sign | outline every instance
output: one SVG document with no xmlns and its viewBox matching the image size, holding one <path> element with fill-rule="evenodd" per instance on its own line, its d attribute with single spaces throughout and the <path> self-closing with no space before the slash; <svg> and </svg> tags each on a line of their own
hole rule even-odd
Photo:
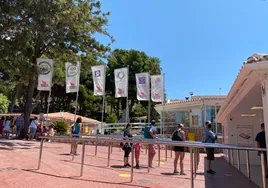
<svg viewBox="0 0 268 188">
<path fill-rule="evenodd" d="M 93 79 L 94 91 L 94 95 L 97 96 L 101 96 L 105 95 L 105 86 L 106 72 L 105 65 L 99 65 L 97 66 L 93 66 L 91 67 L 92 71 Z"/>
<path fill-rule="evenodd" d="M 116 69 L 114 70 L 115 82 L 115 97 L 118 98 L 123 97 L 127 97 L 128 95 L 128 69 L 127 67 L 125 68 Z"/>
<path fill-rule="evenodd" d="M 164 79 L 163 75 L 152 75 L 151 78 L 151 95 L 152 101 L 157 102 L 163 102 L 164 100 L 164 82 L 163 77 Z"/>
<path fill-rule="evenodd" d="M 144 101 L 148 101 L 150 97 L 149 95 L 150 91 L 149 74 L 150 73 L 138 73 L 134 76 L 136 76 L 137 95 L 137 100 Z"/>
<path fill-rule="evenodd" d="M 79 87 L 80 71 L 80 62 L 76 62 L 78 63 L 75 65 L 69 62 L 67 62 L 66 64 L 65 62 L 66 72 L 66 93 L 78 92 L 79 91 Z"/>
<path fill-rule="evenodd" d="M 37 65 L 38 79 L 38 85 L 37 89 L 41 91 L 50 91 L 52 86 L 52 82 L 53 68 L 53 60 L 51 59 L 39 59 L 38 57 L 37 61 Z"/>
<path fill-rule="evenodd" d="M 237 127 L 237 145 L 240 146 L 246 146 L 250 147 L 254 146 L 254 142 L 252 141 L 254 141 L 253 130 L 253 126 L 251 125 L 240 125 L 238 126 Z"/>
</svg>

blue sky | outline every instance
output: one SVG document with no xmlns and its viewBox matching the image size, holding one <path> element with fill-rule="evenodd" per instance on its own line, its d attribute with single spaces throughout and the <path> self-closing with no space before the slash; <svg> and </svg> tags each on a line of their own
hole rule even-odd
<svg viewBox="0 0 268 188">
<path fill-rule="evenodd" d="M 166 76 L 165 81 L 165 86 L 168 99 L 181 99 L 189 95 L 190 90 L 196 95 L 218 95 L 221 87 L 221 94 L 227 94 L 235 79 L 244 61 L 250 56 L 255 53 L 268 53 L 268 2 L 264 0 L 153 0 L 101 0 L 102 6 L 104 11 L 111 11 L 111 15 L 109 21 L 108 31 L 115 37 L 116 42 L 112 44 L 112 48 L 135 49 L 146 52 L 148 55 L 160 58 L 161 62 L 161 66 Z M 101 37 L 100 40 L 105 43 L 107 42 L 107 37 Z"/>
</svg>

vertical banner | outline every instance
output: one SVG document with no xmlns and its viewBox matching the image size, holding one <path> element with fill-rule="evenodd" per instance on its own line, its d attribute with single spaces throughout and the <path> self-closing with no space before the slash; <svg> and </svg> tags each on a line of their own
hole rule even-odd
<svg viewBox="0 0 268 188">
<path fill-rule="evenodd" d="M 116 69 L 114 70 L 115 82 L 115 97 L 118 98 L 123 97 L 127 97 L 128 95 L 128 69 L 127 67 L 125 68 Z"/>
<path fill-rule="evenodd" d="M 136 78 L 137 94 L 137 100 L 144 101 L 148 101 L 150 98 L 149 94 L 150 90 L 149 92 L 150 87 L 149 82 L 149 73 L 137 73 L 135 74 Z"/>
<path fill-rule="evenodd" d="M 50 91 L 51 89 L 52 84 L 53 66 L 53 60 L 51 59 L 39 59 L 38 57 L 37 62 L 38 80 L 38 85 L 37 89 L 43 91 Z"/>
<path fill-rule="evenodd" d="M 94 95 L 97 96 L 104 96 L 105 94 L 105 86 L 106 72 L 105 65 L 99 65 L 97 66 L 93 66 L 91 67 L 92 71 L 93 78 L 94 90 Z"/>
<path fill-rule="evenodd" d="M 151 97 L 152 101 L 157 102 L 163 102 L 164 100 L 164 84 L 163 75 L 151 75 Z"/>
<path fill-rule="evenodd" d="M 66 72 L 66 93 L 70 93 L 77 92 L 79 91 L 79 87 L 80 71 L 80 62 L 76 62 L 78 63 L 75 65 L 69 62 L 67 62 L 66 64 L 65 62 Z"/>
</svg>

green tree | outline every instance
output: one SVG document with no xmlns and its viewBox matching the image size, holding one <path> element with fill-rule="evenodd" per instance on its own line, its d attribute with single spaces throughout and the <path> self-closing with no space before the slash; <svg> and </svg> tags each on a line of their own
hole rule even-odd
<svg viewBox="0 0 268 188">
<path fill-rule="evenodd" d="M 129 66 L 129 101 L 130 99 L 129 111 L 132 112 L 133 106 L 139 102 L 143 107 L 147 109 L 148 102 L 138 101 L 136 95 L 136 83 L 135 74 L 137 73 L 148 72 L 152 75 L 162 74 L 161 73 L 160 60 L 157 58 L 148 56 L 145 52 L 134 50 L 130 50 L 116 49 L 112 52 L 111 56 L 108 60 L 107 69 L 106 89 L 108 95 L 112 96 L 112 98 L 109 102 L 114 105 L 110 105 L 114 108 L 113 110 L 119 118 L 120 110 L 127 108 L 126 107 L 126 102 L 125 98 L 114 99 L 115 94 L 114 85 L 115 85 L 114 80 L 114 69 L 125 67 Z M 153 108 L 155 104 L 151 102 Z M 133 113 L 129 115 L 134 115 Z"/>
<path fill-rule="evenodd" d="M 8 96 L 6 96 L 2 94 L 0 94 L 0 113 L 7 113 L 8 111 L 9 101 L 7 97 Z"/>
<path fill-rule="evenodd" d="M 36 59 L 45 56 L 54 59 L 58 62 L 58 55 L 71 62 L 74 62 L 81 59 L 78 53 L 90 55 L 94 57 L 105 57 L 110 49 L 108 45 L 106 46 L 98 42 L 93 35 L 99 33 L 106 35 L 113 41 L 114 39 L 110 36 L 105 27 L 108 22 L 108 17 L 109 13 L 103 13 L 101 10 L 101 5 L 99 1 L 91 0 L 46 0 L 42 1 L 16 0 L 4 1 L 1 4 L 1 27 L 0 34 L 2 39 L 0 42 L 0 53 L 5 55 L 1 59 L 2 62 L 9 66 L 9 69 L 18 69 L 23 70 L 23 74 L 27 75 L 27 91 L 25 109 L 25 128 L 26 132 L 29 123 L 29 119 L 34 100 L 34 93 L 39 94 L 35 91 L 37 76 L 37 72 Z M 20 64 L 16 61 L 12 62 L 14 56 L 23 59 Z"/>
<path fill-rule="evenodd" d="M 117 121 L 117 116 L 115 114 L 111 113 L 111 115 L 110 113 L 106 120 L 106 123 L 116 123 Z"/>
</svg>

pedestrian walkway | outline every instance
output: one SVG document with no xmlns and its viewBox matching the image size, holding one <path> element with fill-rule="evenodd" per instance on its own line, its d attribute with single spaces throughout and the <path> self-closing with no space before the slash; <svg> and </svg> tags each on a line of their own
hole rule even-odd
<svg viewBox="0 0 268 188">
<path fill-rule="evenodd" d="M 63 143 L 44 143 L 42 161 L 40 170 L 36 171 L 39 153 L 39 142 L 35 142 L 11 140 L 0 140 L 0 163 L 1 167 L 0 170 L 1 182 L 0 187 L 18 188 L 22 187 L 33 188 L 45 188 L 54 187 L 67 188 L 71 187 L 88 188 L 110 187 L 117 188 L 131 188 L 135 187 L 154 188 L 173 188 L 177 187 L 186 188 L 190 188 L 190 165 L 189 154 L 187 153 L 185 159 L 185 170 L 187 176 L 173 175 L 173 159 L 169 158 L 165 161 L 164 151 L 161 152 L 161 160 L 160 167 L 157 167 L 157 154 L 155 158 L 155 169 L 151 169 L 150 174 L 145 167 L 147 163 L 147 156 L 145 153 L 141 154 L 141 165 L 144 164 L 144 168 L 138 169 L 134 169 L 134 181 L 130 184 L 130 168 L 122 168 L 123 152 L 118 148 L 113 148 L 110 163 L 111 167 L 107 167 L 107 155 L 108 147 L 98 147 L 98 152 L 97 156 L 94 155 L 95 147 L 87 145 L 85 158 L 84 173 L 83 177 L 79 177 L 80 172 L 81 156 L 76 156 L 73 162 L 71 161 L 70 150 L 70 145 Z M 201 154 L 199 167 L 195 181 L 195 188 L 253 188 L 258 186 L 253 184 L 249 184 L 247 178 L 235 169 L 228 165 L 220 155 L 217 156 L 215 163 L 213 163 L 214 168 L 218 173 L 212 177 L 204 177 L 204 155 Z M 79 146 L 78 152 L 81 153 L 81 146 Z M 167 156 L 170 157 L 170 151 Z"/>
</svg>

